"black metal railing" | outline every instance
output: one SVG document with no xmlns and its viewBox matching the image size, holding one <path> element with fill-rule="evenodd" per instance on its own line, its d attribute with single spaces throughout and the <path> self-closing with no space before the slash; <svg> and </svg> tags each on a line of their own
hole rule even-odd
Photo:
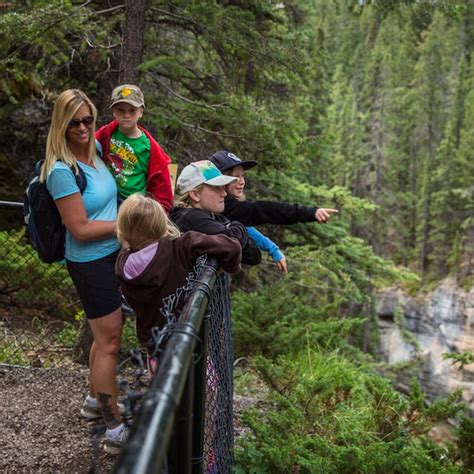
<svg viewBox="0 0 474 474">
<path fill-rule="evenodd" d="M 204 317 L 217 276 L 218 262 L 210 259 L 205 265 L 188 298 L 178 323 L 175 323 L 159 361 L 159 369 L 152 381 L 143 401 L 138 417 L 134 423 L 131 435 L 121 454 L 116 472 L 126 474 L 135 473 L 140 474 L 161 472 L 166 463 L 168 473 L 203 473 L 204 458 L 206 374 L 208 357 L 207 342 L 209 331 L 209 318 L 213 316 Z"/>
</svg>

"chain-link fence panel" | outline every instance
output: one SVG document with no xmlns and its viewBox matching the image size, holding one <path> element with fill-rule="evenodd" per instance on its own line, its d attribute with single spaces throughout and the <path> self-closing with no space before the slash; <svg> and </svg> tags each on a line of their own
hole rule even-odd
<svg viewBox="0 0 474 474">
<path fill-rule="evenodd" d="M 206 383 L 206 410 L 204 436 L 204 473 L 230 473 L 232 464 L 233 434 L 233 356 L 230 302 L 229 279 L 227 273 L 221 273 L 217 279 L 212 292 L 210 303 L 208 307 L 209 319 L 209 328 Z"/>
<path fill-rule="evenodd" d="M 217 278 L 210 295 L 210 299 L 205 316 L 209 323 L 207 346 L 207 353 L 201 353 L 198 357 L 206 357 L 205 403 L 204 426 L 194 426 L 194 430 L 203 429 L 203 455 L 202 460 L 194 460 L 203 467 L 203 472 L 208 474 L 231 473 L 233 458 L 233 362 L 229 277 L 226 273 L 221 273 Z M 163 302 L 162 312 L 167 322 L 165 326 L 154 333 L 155 345 L 154 355 L 159 363 L 160 356 L 168 338 L 174 331 L 179 331 L 180 315 L 185 302 L 198 282 L 202 285 L 201 274 L 206 264 L 206 257 L 200 257 L 193 271 L 189 275 L 186 285 L 178 289 Z M 196 392 L 200 390 L 199 386 L 195 388 Z"/>
<path fill-rule="evenodd" d="M 46 264 L 40 261 L 34 249 L 30 244 L 26 235 L 23 220 L 22 208 L 3 204 L 0 208 L 0 305 L 7 307 L 15 307 L 45 313 L 55 318 L 66 320 L 71 320 L 76 312 L 81 308 L 79 300 L 66 268 L 63 263 Z"/>
<path fill-rule="evenodd" d="M 76 332 L 73 327 L 65 329 L 60 320 L 73 322 L 75 314 L 81 309 L 78 298 L 65 266 L 61 264 L 44 264 L 38 258 L 25 233 L 22 204 L 1 202 L 0 207 L 0 362 L 14 365 L 38 367 L 53 367 L 64 366 L 71 358 L 72 348 Z"/>
</svg>

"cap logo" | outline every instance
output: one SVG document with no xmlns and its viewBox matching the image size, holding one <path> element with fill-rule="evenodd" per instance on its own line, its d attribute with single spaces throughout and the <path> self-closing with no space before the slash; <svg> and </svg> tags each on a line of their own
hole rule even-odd
<svg viewBox="0 0 474 474">
<path fill-rule="evenodd" d="M 228 158 L 229 158 L 236 162 L 241 162 L 242 160 L 237 156 L 233 153 L 229 152 L 230 153 L 227 153 Z"/>
<path fill-rule="evenodd" d="M 221 175 L 221 172 L 210 162 L 206 160 L 202 160 L 200 161 L 194 163 L 194 164 L 201 174 L 206 181 Z"/>
<path fill-rule="evenodd" d="M 123 97 L 127 97 L 132 94 L 132 90 L 128 88 L 124 88 L 121 92 L 121 94 Z"/>
</svg>

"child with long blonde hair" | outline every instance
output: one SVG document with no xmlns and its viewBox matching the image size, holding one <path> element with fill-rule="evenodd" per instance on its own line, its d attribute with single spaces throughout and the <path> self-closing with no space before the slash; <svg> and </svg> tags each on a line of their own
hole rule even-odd
<svg viewBox="0 0 474 474">
<path fill-rule="evenodd" d="M 238 240 L 224 235 L 207 235 L 191 231 L 180 235 L 179 231 L 169 220 L 162 206 L 154 199 L 138 194 L 134 194 L 125 200 L 119 210 L 117 222 L 117 235 L 122 247 L 116 262 L 116 272 L 123 292 L 128 302 L 136 312 L 137 339 L 148 349 L 152 346 L 151 329 L 156 326 L 161 327 L 166 323 L 160 310 L 163 299 L 185 284 L 187 276 L 195 264 L 198 256 L 205 254 L 216 257 L 221 263 L 223 270 L 232 273 L 239 271 L 241 258 L 241 247 Z"/>
</svg>

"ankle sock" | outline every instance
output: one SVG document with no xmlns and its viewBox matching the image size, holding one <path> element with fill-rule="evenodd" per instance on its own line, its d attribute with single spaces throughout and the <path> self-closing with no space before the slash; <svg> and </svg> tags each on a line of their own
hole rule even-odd
<svg viewBox="0 0 474 474">
<path fill-rule="evenodd" d="M 89 394 L 86 398 L 86 402 L 89 406 L 96 407 L 98 406 L 97 401 L 97 399 L 92 397 Z"/>
<path fill-rule="evenodd" d="M 92 397 L 89 395 L 87 395 L 85 401 L 87 405 L 93 408 L 99 408 L 99 406 L 96 398 Z M 120 413 L 123 413 L 125 410 L 125 406 L 123 402 L 118 402 L 117 405 Z"/>
<path fill-rule="evenodd" d="M 125 428 L 125 424 L 123 423 L 121 423 L 121 424 L 114 428 L 107 428 L 106 433 L 106 437 L 109 439 L 114 439 L 119 437 L 119 436 Z"/>
</svg>

